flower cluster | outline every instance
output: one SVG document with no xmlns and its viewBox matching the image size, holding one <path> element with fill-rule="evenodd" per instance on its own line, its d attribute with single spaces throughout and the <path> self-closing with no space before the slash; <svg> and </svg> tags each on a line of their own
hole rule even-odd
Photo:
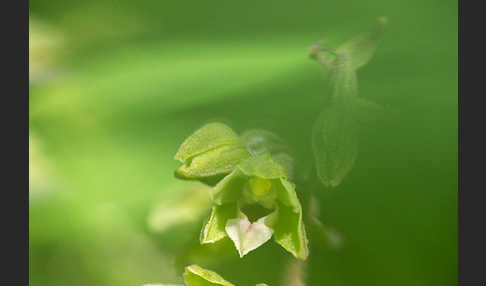
<svg viewBox="0 0 486 286">
<path fill-rule="evenodd" d="M 259 130 L 248 131 L 239 136 L 229 127 L 220 123 L 211 123 L 203 126 L 184 141 L 175 156 L 182 164 L 175 172 L 176 177 L 183 179 L 198 180 L 211 186 L 210 194 L 213 203 L 211 215 L 201 231 L 200 240 L 202 244 L 213 243 L 227 237 L 232 240 L 241 257 L 265 243 L 272 237 L 280 245 L 299 259 L 306 259 L 308 255 L 307 239 L 302 217 L 302 208 L 296 193 L 294 184 L 290 181 L 292 169 L 292 159 L 285 151 L 285 147 L 281 140 L 270 132 Z"/>
</svg>

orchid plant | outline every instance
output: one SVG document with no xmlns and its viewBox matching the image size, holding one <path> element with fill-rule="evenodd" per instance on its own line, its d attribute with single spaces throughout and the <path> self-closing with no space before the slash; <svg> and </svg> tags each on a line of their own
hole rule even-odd
<svg viewBox="0 0 486 286">
<path fill-rule="evenodd" d="M 299 186 L 294 183 L 294 160 L 289 153 L 286 145 L 277 135 L 265 130 L 248 130 L 239 134 L 223 123 L 213 122 L 203 126 L 186 138 L 177 151 L 174 158 L 182 164 L 174 171 L 177 178 L 185 180 L 196 180 L 208 185 L 212 204 L 211 212 L 200 233 L 200 244 L 211 244 L 228 237 L 233 243 L 240 258 L 257 249 L 273 237 L 274 241 L 298 260 L 305 261 L 309 254 L 308 239 L 304 222 L 323 228 L 314 209 L 310 204 L 309 221 L 303 216 L 302 205 L 296 190 Z M 386 22 L 386 18 L 380 18 L 377 27 L 342 44 L 335 49 L 320 43 L 311 46 L 310 57 L 318 62 L 324 69 L 332 89 L 330 101 L 324 108 L 314 124 L 311 145 L 313 150 L 316 175 L 324 187 L 337 187 L 352 169 L 358 153 L 358 140 L 360 125 L 366 117 L 381 110 L 381 106 L 358 97 L 357 80 L 357 70 L 369 62 L 382 36 Z M 196 265 L 185 267 L 184 280 L 187 286 L 221 285 L 226 286 L 233 285 L 214 272 L 202 268 Z"/>
</svg>

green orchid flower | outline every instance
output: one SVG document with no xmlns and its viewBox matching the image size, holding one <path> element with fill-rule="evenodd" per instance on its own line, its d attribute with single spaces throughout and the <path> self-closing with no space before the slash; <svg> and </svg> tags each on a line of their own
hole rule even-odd
<svg viewBox="0 0 486 286">
<path fill-rule="evenodd" d="M 261 130 L 250 130 L 239 136 L 223 123 L 211 123 L 202 127 L 184 141 L 175 157 L 184 164 L 176 170 L 176 177 L 184 179 L 195 179 L 211 185 L 210 193 L 213 204 L 211 214 L 201 232 L 200 239 L 201 244 L 213 243 L 227 237 L 232 240 L 241 257 L 262 245 L 272 237 L 280 245 L 299 259 L 306 259 L 308 255 L 307 239 L 302 217 L 302 209 L 295 190 L 295 185 L 290 181 L 293 162 L 280 138 L 267 131 Z"/>
<path fill-rule="evenodd" d="M 247 159 L 241 162 L 233 171 L 209 191 L 214 204 L 210 218 L 202 230 L 200 239 L 201 243 L 212 243 L 228 236 L 234 243 L 241 258 L 273 237 L 275 241 L 297 258 L 306 259 L 308 255 L 307 239 L 302 218 L 302 209 L 296 193 L 294 184 L 288 181 L 285 169 L 274 161 L 267 152 Z"/>
</svg>

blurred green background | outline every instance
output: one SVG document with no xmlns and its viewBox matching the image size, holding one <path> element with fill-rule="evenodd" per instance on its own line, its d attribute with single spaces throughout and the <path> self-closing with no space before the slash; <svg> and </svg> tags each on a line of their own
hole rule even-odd
<svg viewBox="0 0 486 286">
<path fill-rule="evenodd" d="M 295 157 L 297 172 L 304 173 L 312 163 L 311 138 L 312 125 L 330 93 L 321 68 L 308 57 L 309 45 L 319 40 L 337 44 L 371 28 L 379 16 L 386 16 L 389 21 L 386 34 L 373 59 L 358 72 L 359 96 L 386 107 L 390 112 L 369 124 L 362 132 L 359 156 L 353 169 L 336 190 L 317 188 L 322 221 L 336 230 L 342 243 L 337 248 L 310 238 L 311 253 L 305 271 L 305 285 L 425 285 L 457 285 L 457 1 L 445 0 L 290 1 L 220 1 L 30 0 L 30 93 L 29 97 L 30 149 L 30 285 L 141 285 L 145 283 L 181 283 L 182 267 L 192 263 L 214 270 L 237 285 L 253 285 L 261 281 L 273 285 L 287 285 L 284 278 L 291 255 L 271 241 L 241 259 L 229 240 L 205 248 L 198 245 L 199 230 L 210 209 L 209 197 L 203 185 L 175 180 L 172 173 L 179 163 L 172 159 L 180 143 L 202 124 L 212 120 L 225 122 L 238 132 L 251 128 L 263 128 L 276 133 L 287 141 Z"/>
</svg>

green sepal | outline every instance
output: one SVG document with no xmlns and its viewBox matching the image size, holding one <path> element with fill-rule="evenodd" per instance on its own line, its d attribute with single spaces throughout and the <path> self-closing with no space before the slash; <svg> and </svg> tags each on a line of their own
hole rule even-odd
<svg viewBox="0 0 486 286">
<path fill-rule="evenodd" d="M 238 201 L 242 195 L 242 193 L 247 183 L 248 178 L 239 168 L 235 168 L 232 172 L 221 180 L 215 187 L 210 190 L 210 195 L 213 203 L 220 205 L 228 203 L 234 203 Z"/>
<path fill-rule="evenodd" d="M 208 220 L 204 226 L 201 231 L 200 238 L 200 243 L 202 244 L 213 243 L 222 239 L 227 236 L 225 229 L 228 220 L 238 217 L 239 212 L 236 204 L 226 204 L 224 205 L 213 205 L 210 216 Z"/>
<path fill-rule="evenodd" d="M 177 160 L 183 163 L 196 156 L 219 147 L 229 145 L 236 145 L 240 144 L 240 140 L 238 136 L 231 128 L 224 124 L 216 122 L 214 123 L 208 123 L 197 130 L 182 143 L 174 157 Z"/>
<path fill-rule="evenodd" d="M 249 157 L 250 155 L 246 149 L 238 145 L 228 145 L 219 147 L 201 154 L 187 161 L 175 171 L 175 177 L 182 179 L 197 179 L 209 177 L 215 177 L 229 173 L 243 160 Z"/>
<path fill-rule="evenodd" d="M 186 286 L 219 286 L 217 285 L 224 286 L 233 286 L 235 285 L 227 281 L 215 272 L 202 268 L 197 265 L 191 265 L 186 267 L 183 276 Z"/>
<path fill-rule="evenodd" d="M 277 213 L 278 211 L 277 219 L 273 222 L 274 240 L 297 258 L 304 260 L 307 258 L 309 252 L 308 247 L 308 241 L 302 216 L 302 208 L 297 196 L 294 185 L 283 178 L 280 179 L 281 184 L 277 185 L 278 206 Z"/>
</svg>

